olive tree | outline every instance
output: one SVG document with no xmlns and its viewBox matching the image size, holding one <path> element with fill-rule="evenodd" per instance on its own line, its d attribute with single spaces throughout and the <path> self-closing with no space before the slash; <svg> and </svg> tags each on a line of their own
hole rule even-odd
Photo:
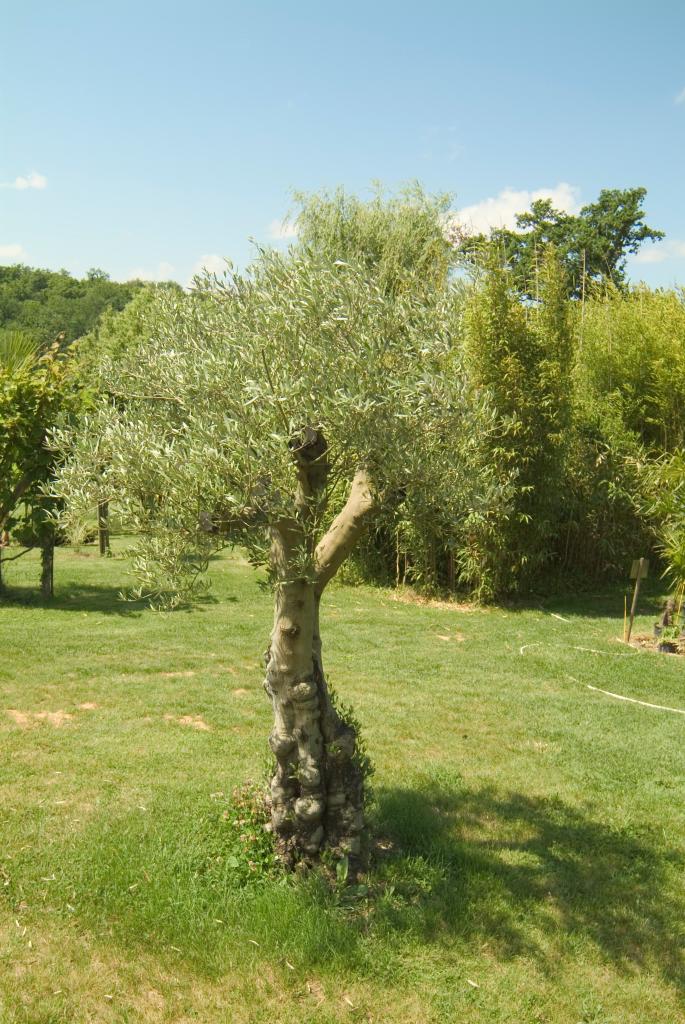
<svg viewBox="0 0 685 1024">
<path fill-rule="evenodd" d="M 302 253 L 283 256 L 266 252 L 245 276 L 206 277 L 191 294 L 160 293 L 150 308 L 140 341 L 117 361 L 105 360 L 99 370 L 104 398 L 77 432 L 61 431 L 53 439 L 64 460 L 56 492 L 67 501 L 66 520 L 73 528 L 102 501 L 109 501 L 138 536 L 134 565 L 139 581 L 137 592 L 159 600 L 178 600 L 201 578 L 211 551 L 228 543 L 246 547 L 253 564 L 267 567 L 274 591 L 274 619 L 266 660 L 265 689 L 273 704 L 274 724 L 269 741 L 276 763 L 270 789 L 272 827 L 284 860 L 314 862 L 324 848 L 357 857 L 363 828 L 363 775 L 353 726 L 338 712 L 325 682 L 319 612 L 325 590 L 388 494 L 403 490 L 443 504 L 456 517 L 465 513 L 470 445 L 488 427 L 454 372 L 442 373 L 446 358 L 452 359 L 453 311 L 447 287 L 418 299 L 412 290 L 390 297 L 366 267 Z M 334 514 L 328 498 L 343 485 L 348 489 L 344 506 Z"/>
</svg>

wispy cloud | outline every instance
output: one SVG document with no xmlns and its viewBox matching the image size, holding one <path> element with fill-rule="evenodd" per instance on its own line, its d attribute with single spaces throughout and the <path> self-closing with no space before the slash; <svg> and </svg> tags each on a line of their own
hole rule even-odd
<svg viewBox="0 0 685 1024">
<path fill-rule="evenodd" d="M 533 191 L 505 188 L 496 196 L 487 198 L 478 203 L 458 209 L 449 219 L 450 227 L 458 226 L 466 234 L 486 233 L 493 228 L 504 228 L 513 229 L 516 225 L 516 215 L 528 210 L 533 202 L 540 199 L 549 199 L 555 208 L 567 213 L 576 213 L 580 208 L 578 187 L 563 182 L 552 188 L 541 188 Z"/>
<path fill-rule="evenodd" d="M 269 238 L 276 240 L 283 240 L 297 237 L 297 227 L 295 223 L 286 218 L 281 220 L 277 219 L 271 221 L 269 225 Z"/>
<path fill-rule="evenodd" d="M 674 100 L 675 104 L 685 104 L 685 87 L 675 96 Z"/>
<path fill-rule="evenodd" d="M 17 263 L 26 261 L 28 254 L 22 245 L 18 244 L 0 244 L 0 263 L 5 264 Z"/>
<path fill-rule="evenodd" d="M 11 182 L 0 183 L 0 187 L 13 189 L 21 191 L 31 189 L 44 190 L 47 186 L 47 177 L 35 171 L 32 171 L 25 176 L 18 176 Z"/>
<path fill-rule="evenodd" d="M 685 258 L 685 241 L 675 240 L 668 240 L 651 244 L 648 248 L 641 249 L 633 258 L 633 262 L 640 264 L 656 264 L 671 260 Z"/>
<path fill-rule="evenodd" d="M 192 284 L 192 281 L 195 276 L 202 275 L 205 270 L 211 274 L 222 275 L 226 270 L 227 264 L 225 258 L 217 254 L 205 254 L 198 259 L 193 266 L 188 282 L 188 285 Z"/>
<path fill-rule="evenodd" d="M 166 261 L 161 261 L 156 268 L 152 270 L 139 267 L 131 270 L 121 279 L 125 281 L 138 280 L 152 282 L 166 281 L 173 278 L 175 267 L 170 263 Z"/>
</svg>

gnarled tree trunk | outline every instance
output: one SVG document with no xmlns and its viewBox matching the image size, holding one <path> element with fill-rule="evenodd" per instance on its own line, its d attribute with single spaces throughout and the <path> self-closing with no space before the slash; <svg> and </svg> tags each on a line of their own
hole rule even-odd
<svg viewBox="0 0 685 1024">
<path fill-rule="evenodd" d="M 368 476 L 362 470 L 355 476 L 346 506 L 310 556 L 315 571 L 307 578 L 293 578 L 296 553 L 313 543 L 307 531 L 307 515 L 326 476 L 321 471 L 326 448 L 320 435 L 311 430 L 295 453 L 300 471 L 300 490 L 297 503 L 298 515 L 272 529 L 272 561 L 276 576 L 274 624 L 266 660 L 265 688 L 273 703 L 274 725 L 269 742 L 277 762 L 270 789 L 272 827 L 282 859 L 291 866 L 298 862 L 313 863 L 325 849 L 349 858 L 354 873 L 360 852 L 360 837 L 364 827 L 362 770 L 355 755 L 356 739 L 354 727 L 342 720 L 331 701 L 322 665 L 319 613 L 322 592 L 359 537 L 374 503 Z M 308 457 L 317 445 L 318 455 Z"/>
<path fill-rule="evenodd" d="M 299 861 L 312 862 L 324 848 L 355 858 L 360 854 L 360 835 L 363 829 L 363 779 L 355 754 L 356 737 L 354 729 L 340 718 L 332 704 L 323 672 L 318 621 L 319 597 L 312 582 L 303 580 L 284 584 L 277 589 L 274 627 L 267 659 L 265 687 L 272 700 L 275 720 L 269 743 L 276 759 L 276 768 L 271 784 L 271 804 L 272 824 L 282 856 L 290 864 Z"/>
</svg>

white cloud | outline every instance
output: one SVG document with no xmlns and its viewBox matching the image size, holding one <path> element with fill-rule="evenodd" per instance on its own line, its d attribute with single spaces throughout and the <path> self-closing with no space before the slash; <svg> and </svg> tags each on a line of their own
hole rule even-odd
<svg viewBox="0 0 685 1024">
<path fill-rule="evenodd" d="M 23 262 L 27 259 L 27 253 L 23 246 L 19 244 L 0 244 L 0 263 L 5 264 L 9 264 Z"/>
<path fill-rule="evenodd" d="M 281 220 L 276 219 L 270 222 L 269 227 L 269 238 L 276 240 L 283 240 L 297 237 L 297 229 L 296 224 L 286 218 Z"/>
<path fill-rule="evenodd" d="M 125 281 L 136 280 L 150 281 L 148 282 L 166 281 L 173 278 L 175 267 L 170 263 L 165 261 L 161 261 L 155 270 L 151 270 L 142 268 L 134 268 L 121 279 Z"/>
<path fill-rule="evenodd" d="M 467 234 L 485 233 L 494 228 L 505 228 L 512 229 L 516 227 L 516 215 L 528 210 L 533 202 L 539 199 L 550 199 L 553 207 L 567 213 L 577 213 L 580 207 L 578 188 L 563 181 L 554 188 L 543 188 L 533 191 L 505 188 L 497 196 L 488 198 L 478 203 L 457 210 L 450 218 L 450 227 L 458 226 Z"/>
<path fill-rule="evenodd" d="M 188 282 L 188 286 L 190 286 L 194 277 L 202 274 L 205 270 L 211 274 L 223 275 L 227 268 L 226 259 L 218 254 L 205 254 L 199 258 L 193 266 Z"/>
<path fill-rule="evenodd" d="M 685 241 L 673 240 L 669 240 L 654 243 L 642 249 L 632 257 L 633 262 L 640 264 L 655 264 L 674 259 L 681 259 L 685 258 Z"/>
<path fill-rule="evenodd" d="M 31 171 L 27 176 L 17 176 L 12 183 L 1 183 L 0 187 L 18 190 L 36 189 L 41 190 L 47 188 L 47 177 L 35 171 Z"/>
<path fill-rule="evenodd" d="M 673 101 L 677 104 L 685 104 L 685 88 L 683 88 L 676 96 Z"/>
</svg>

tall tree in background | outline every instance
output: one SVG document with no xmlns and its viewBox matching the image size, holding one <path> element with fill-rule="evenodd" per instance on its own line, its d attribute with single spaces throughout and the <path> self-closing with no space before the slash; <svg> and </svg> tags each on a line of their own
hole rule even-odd
<svg viewBox="0 0 685 1024">
<path fill-rule="evenodd" d="M 511 267 L 516 284 L 523 293 L 532 298 L 539 294 L 539 276 L 545 247 L 552 243 L 563 261 L 568 283 L 568 294 L 578 299 L 592 282 L 607 282 L 621 289 L 626 283 L 626 256 L 636 253 L 645 241 L 659 241 L 665 234 L 645 224 L 644 203 L 646 188 L 602 190 L 596 202 L 586 205 L 575 215 L 556 210 L 549 199 L 536 200 L 529 211 L 516 216 L 518 231 L 506 229 L 493 229 L 489 237 L 501 250 Z M 481 235 L 459 236 L 458 249 L 469 263 L 478 258 L 487 236 Z"/>
<path fill-rule="evenodd" d="M 41 584 L 44 597 L 52 594 L 52 555 L 55 537 L 54 524 L 49 515 L 55 502 L 43 492 L 54 472 L 54 454 L 46 447 L 48 433 L 64 415 L 76 410 L 80 400 L 78 390 L 68 372 L 68 355 L 64 348 L 63 336 L 42 350 L 30 336 L 16 332 L 0 332 L 0 532 L 11 528 L 15 537 L 30 546 L 40 546 L 42 550 L 42 569 Z"/>
<path fill-rule="evenodd" d="M 481 598 L 491 599 L 518 590 L 524 582 L 528 585 L 549 559 L 560 507 L 571 416 L 571 388 L 572 336 L 564 272 L 553 246 L 547 246 L 541 255 L 538 303 L 522 304 L 512 273 L 503 263 L 496 247 L 492 246 L 464 303 L 463 336 L 466 366 L 471 387 L 486 394 L 496 415 L 497 435 L 490 440 L 490 465 L 498 468 L 503 483 L 509 481 L 509 501 L 489 507 L 486 516 L 473 517 L 469 533 L 458 557 L 463 578 L 470 580 Z"/>
</svg>

